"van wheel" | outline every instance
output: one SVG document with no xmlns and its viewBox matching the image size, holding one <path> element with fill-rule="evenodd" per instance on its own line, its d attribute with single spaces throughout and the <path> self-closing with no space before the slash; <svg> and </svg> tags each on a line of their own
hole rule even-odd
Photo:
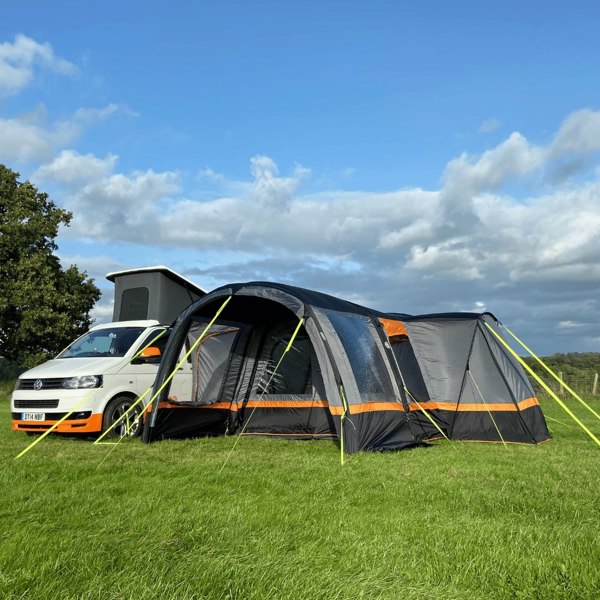
<svg viewBox="0 0 600 600">
<path fill-rule="evenodd" d="M 134 404 L 135 400 L 127 396 L 117 396 L 110 401 L 104 412 L 102 430 L 103 432 L 110 428 L 118 420 L 118 424 L 108 433 L 108 437 L 114 437 L 118 438 L 129 437 L 133 438 L 139 436 L 143 428 L 142 422 L 138 418 L 142 411 L 142 404 L 138 403 L 133 409 L 129 411 L 125 417 L 121 418 L 131 407 Z"/>
</svg>

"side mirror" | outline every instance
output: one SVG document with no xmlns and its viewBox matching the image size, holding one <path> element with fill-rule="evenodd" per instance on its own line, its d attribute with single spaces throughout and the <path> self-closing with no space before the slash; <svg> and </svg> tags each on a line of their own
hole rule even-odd
<svg viewBox="0 0 600 600">
<path fill-rule="evenodd" d="M 157 364 L 160 360 L 161 354 L 161 350 L 157 347 L 150 346 L 145 348 L 142 352 L 131 361 L 131 364 Z"/>
<path fill-rule="evenodd" d="M 146 348 L 139 354 L 140 358 L 156 358 L 161 356 L 161 352 L 159 348 L 157 347 L 150 346 Z"/>
</svg>

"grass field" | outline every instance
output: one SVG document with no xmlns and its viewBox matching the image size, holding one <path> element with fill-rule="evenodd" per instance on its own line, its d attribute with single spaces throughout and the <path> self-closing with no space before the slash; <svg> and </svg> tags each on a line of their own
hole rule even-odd
<svg viewBox="0 0 600 600">
<path fill-rule="evenodd" d="M 32 440 L 24 434 L 10 432 L 7 389 L 0 390 L 0 598 L 163 599 L 377 599 L 600 598 L 600 449 L 548 400 L 542 405 L 547 416 L 564 422 L 548 421 L 555 439 L 540 446 L 435 442 L 432 446 L 394 453 L 363 453 L 349 457 L 341 468 L 338 446 L 328 441 L 296 442 L 242 438 L 224 471 L 217 475 L 235 440 L 226 438 L 157 443 L 149 446 L 127 440 L 116 447 L 94 446 L 88 441 L 55 437 L 44 440 L 20 460 L 13 459 Z"/>
</svg>

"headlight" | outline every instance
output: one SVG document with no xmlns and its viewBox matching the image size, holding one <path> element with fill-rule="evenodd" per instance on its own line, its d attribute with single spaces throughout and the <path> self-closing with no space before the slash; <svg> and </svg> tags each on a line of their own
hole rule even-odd
<svg viewBox="0 0 600 600">
<path fill-rule="evenodd" d="M 64 380 L 63 387 L 67 389 L 74 389 L 97 388 L 102 386 L 103 380 L 101 375 L 96 376 L 92 375 L 87 375 L 89 376 L 74 377 Z"/>
</svg>

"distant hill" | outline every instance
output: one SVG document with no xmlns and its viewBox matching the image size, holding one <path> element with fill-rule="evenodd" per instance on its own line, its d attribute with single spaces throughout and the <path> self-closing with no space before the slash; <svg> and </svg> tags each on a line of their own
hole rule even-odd
<svg viewBox="0 0 600 600">
<path fill-rule="evenodd" d="M 555 354 L 547 357 L 543 357 L 543 361 L 553 370 L 560 375 L 562 372 L 562 379 L 578 393 L 591 394 L 595 375 L 596 373 L 600 373 L 600 353 L 586 352 L 588 353 L 577 353 Z M 556 381 L 540 366 L 534 358 L 530 357 L 524 357 L 525 362 L 530 366 L 535 373 L 541 376 L 545 380 L 555 392 L 560 387 Z M 600 399 L 600 382 L 597 391 L 598 396 Z M 539 385 L 535 382 L 533 382 L 537 392 Z"/>
</svg>

